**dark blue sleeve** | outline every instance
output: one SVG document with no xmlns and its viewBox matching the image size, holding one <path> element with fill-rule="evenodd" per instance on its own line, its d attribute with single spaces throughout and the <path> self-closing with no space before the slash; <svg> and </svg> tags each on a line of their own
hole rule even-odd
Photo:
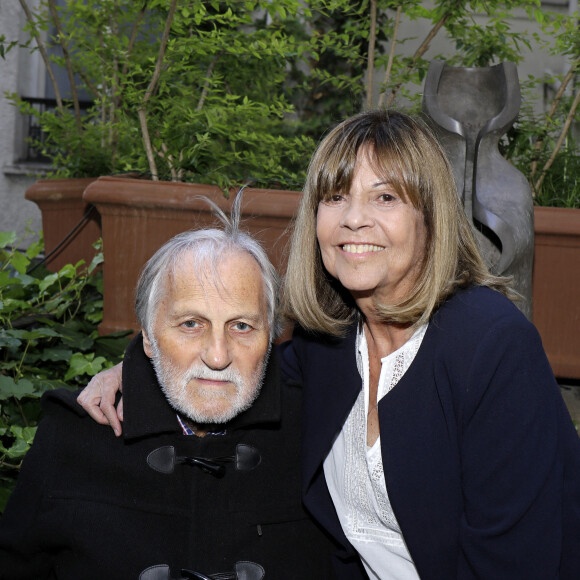
<svg viewBox="0 0 580 580">
<path fill-rule="evenodd" d="M 280 366 L 283 380 L 289 384 L 302 385 L 302 372 L 300 362 L 294 347 L 294 343 L 293 340 L 288 340 L 276 346 L 280 362 Z"/>
<path fill-rule="evenodd" d="M 460 411 L 460 433 L 461 467 L 464 508 L 460 531 L 461 551 L 457 578 L 515 578 L 538 579 L 557 578 L 564 551 L 563 536 L 572 532 L 565 529 L 563 512 L 570 500 L 565 491 L 565 470 L 574 470 L 573 478 L 580 486 L 579 442 L 535 328 L 522 317 L 505 319 L 492 326 L 482 338 L 472 360 L 466 388 L 465 404 Z"/>
</svg>

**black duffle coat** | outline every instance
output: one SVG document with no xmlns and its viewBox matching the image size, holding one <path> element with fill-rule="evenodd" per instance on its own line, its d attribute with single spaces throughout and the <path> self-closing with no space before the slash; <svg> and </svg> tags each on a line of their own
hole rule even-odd
<svg viewBox="0 0 580 580">
<path fill-rule="evenodd" d="M 300 500 L 300 424 L 301 390 L 280 385 L 276 352 L 271 356 L 263 389 L 254 405 L 225 426 L 225 435 L 183 436 L 175 414 L 160 390 L 151 365 L 139 340 L 133 342 L 126 355 L 123 371 L 124 419 L 122 438 L 116 438 L 111 430 L 95 423 L 76 402 L 77 393 L 57 391 L 46 394 L 43 401 L 44 414 L 33 445 L 24 462 L 18 484 L 0 521 L 0 578 L 5 579 L 119 580 L 138 579 L 145 568 L 165 564 L 171 577 L 181 578 L 180 570 L 191 570 L 209 576 L 229 573 L 232 579 L 243 561 L 261 566 L 266 580 L 333 578 L 329 565 L 330 542 L 308 516 Z M 217 466 L 224 471 L 222 476 L 211 472 Z"/>
</svg>

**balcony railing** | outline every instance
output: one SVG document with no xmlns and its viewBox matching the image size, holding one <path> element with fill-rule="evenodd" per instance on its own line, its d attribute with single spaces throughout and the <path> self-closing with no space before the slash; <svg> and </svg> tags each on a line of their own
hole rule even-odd
<svg viewBox="0 0 580 580">
<path fill-rule="evenodd" d="M 47 139 L 47 133 L 43 131 L 39 123 L 40 115 L 48 111 L 56 110 L 57 106 L 56 100 L 49 98 L 21 97 L 22 101 L 30 104 L 37 113 L 24 115 L 24 143 L 21 162 L 30 162 L 41 163 L 49 161 L 49 157 L 44 153 L 47 149 L 46 145 Z M 82 114 L 94 105 L 92 101 L 79 101 L 79 106 Z"/>
</svg>

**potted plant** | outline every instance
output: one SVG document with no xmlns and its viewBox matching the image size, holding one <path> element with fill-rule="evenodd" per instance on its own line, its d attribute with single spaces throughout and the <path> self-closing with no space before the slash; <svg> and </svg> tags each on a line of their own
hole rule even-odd
<svg viewBox="0 0 580 580">
<path fill-rule="evenodd" d="M 275 188 L 246 191 L 246 206 L 251 206 L 249 228 L 263 238 L 273 261 L 281 267 L 279 239 L 297 208 L 299 194 L 279 188 L 300 183 L 313 143 L 311 139 L 291 135 L 291 126 L 285 118 L 293 109 L 285 98 L 283 86 L 288 53 L 299 53 L 305 46 L 288 35 L 276 13 L 281 7 L 267 2 L 234 3 L 226 9 L 172 0 L 157 20 L 164 26 L 155 37 L 155 57 L 136 71 L 129 70 L 123 80 L 123 110 L 137 121 L 143 157 L 135 162 L 147 164 L 146 180 L 101 178 L 85 190 L 84 200 L 94 204 L 101 214 L 105 256 L 105 300 L 102 332 L 138 327 L 132 313 L 133 293 L 141 267 L 160 245 L 175 234 L 213 221 L 207 205 L 195 197 L 206 194 L 223 207 L 228 206 L 227 196 L 232 185 L 248 181 L 265 187 L 275 179 Z M 298 3 L 284 2 L 285 9 L 298 10 Z"/>
<path fill-rule="evenodd" d="M 555 375 L 561 378 L 580 379 L 580 338 L 577 325 L 580 320 L 580 302 L 578 289 L 580 285 L 580 205 L 576 200 L 576 205 L 569 207 L 535 206 L 535 247 L 533 277 L 533 321 L 541 335 L 544 346 Z M 578 182 L 575 188 L 578 196 Z"/>
<path fill-rule="evenodd" d="M 126 155 L 130 152 L 131 140 L 123 120 L 118 114 L 118 101 L 110 81 L 112 75 L 105 72 L 110 68 L 114 68 L 112 55 L 115 50 L 113 35 L 102 35 L 99 39 L 88 31 L 101 29 L 114 20 L 119 27 L 128 26 L 125 12 L 113 13 L 113 3 L 104 3 L 99 10 L 91 10 L 89 4 L 77 2 L 59 6 L 52 0 L 37 4 L 33 10 L 25 0 L 20 0 L 21 8 L 26 16 L 28 41 L 22 48 L 40 51 L 54 97 L 54 107 L 38 108 L 37 104 L 16 94 L 8 96 L 22 114 L 35 120 L 40 132 L 31 144 L 52 167 L 47 179 L 42 179 L 27 190 L 25 197 L 39 206 L 42 215 L 47 267 L 55 272 L 68 263 L 76 263 L 80 258 L 89 263 L 94 253 L 92 245 L 100 236 L 100 216 L 82 197 L 85 187 L 99 175 L 120 171 L 126 166 Z M 58 70 L 66 72 L 67 83 L 59 83 Z M 134 46 L 135 53 L 140 55 L 139 46 Z"/>
<path fill-rule="evenodd" d="M 104 315 L 98 330 L 103 334 L 129 329 L 137 330 L 138 326 L 132 306 L 134 302 L 134 292 L 141 268 L 157 249 L 171 237 L 186 230 L 213 226 L 217 222 L 203 196 L 208 197 L 227 213 L 230 209 L 236 190 L 231 190 L 227 199 L 219 186 L 184 183 L 169 183 L 151 180 L 121 179 L 112 176 L 100 178 L 87 187 L 84 196 L 85 200 L 96 206 L 101 216 L 103 237 L 106 255 L 104 263 Z M 300 198 L 300 192 L 247 187 L 244 191 L 243 226 L 262 242 L 272 262 L 282 273 L 285 269 L 289 226 L 296 212 Z"/>
<path fill-rule="evenodd" d="M 23 113 L 36 116 L 46 138 L 39 146 L 55 168 L 53 175 L 58 180 L 43 180 L 28 190 L 26 197 L 41 206 L 48 252 L 92 207 L 81 194 L 95 177 L 131 171 L 162 186 L 170 199 L 172 184 L 183 181 L 218 185 L 226 193 L 231 185 L 248 181 L 275 189 L 299 188 L 314 142 L 309 136 L 296 135 L 285 83 L 289 62 L 299 60 L 323 41 L 309 37 L 294 38 L 289 26 L 303 8 L 297 0 L 234 2 L 212 5 L 184 0 L 165 0 L 149 3 L 88 1 L 42 2 L 34 12 L 24 0 L 19 0 L 26 15 L 30 41 L 41 53 L 56 96 L 57 108 L 38 113 L 29 102 L 13 94 L 12 99 Z M 67 244 L 72 253 L 60 249 L 58 258 L 52 257 L 54 269 L 85 255 L 81 247 L 82 235 Z M 100 233 L 100 215 L 94 214 L 83 231 L 88 247 Z M 67 73 L 68 91 L 62 94 L 54 71 L 59 67 Z M 128 202 L 116 180 L 116 194 L 123 205 Z M 83 95 L 88 95 L 93 104 L 83 110 L 81 106 Z M 105 253 L 113 252 L 115 242 L 105 240 Z M 69 181 L 82 176 L 85 181 Z M 327 48 L 335 41 L 325 40 Z"/>
<path fill-rule="evenodd" d="M 64 104 L 59 123 L 45 119 L 56 144 L 77 143 L 55 157 L 57 164 L 71 168 L 86 166 L 79 158 L 95 144 L 98 160 L 105 151 L 109 169 L 98 174 L 135 170 L 144 178 L 137 183 L 127 179 L 127 190 L 152 192 L 152 181 L 174 209 L 180 194 L 190 200 L 180 182 L 210 184 L 226 192 L 249 181 L 258 186 L 287 190 L 300 189 L 307 162 L 323 127 L 366 106 L 397 106 L 399 100 L 409 98 L 413 108 L 413 92 L 420 87 L 430 59 L 439 57 L 430 48 L 435 38 L 445 32 L 454 42 L 446 62 L 459 66 L 483 66 L 505 60 L 519 61 L 531 38 L 509 27 L 510 10 L 478 1 L 469 6 L 437 3 L 431 8 L 407 3 L 382 6 L 374 0 L 362 5 L 345 0 L 301 3 L 294 0 L 200 3 L 185 0 L 163 0 L 142 4 L 121 0 L 111 2 L 67 0 L 61 8 L 46 0 L 44 25 L 51 20 L 62 54 L 57 61 L 93 99 L 92 115 L 77 115 L 73 94 Z M 105 250 L 105 271 L 119 246 L 109 240 L 110 231 L 124 232 L 126 245 L 136 238 L 125 225 L 109 225 L 109 219 L 148 214 L 151 205 L 160 205 L 141 198 L 133 209 L 119 179 L 102 178 L 87 189 L 85 202 L 91 200 L 101 211 Z M 517 5 L 529 9 L 530 17 L 545 27 L 557 54 L 568 52 L 573 61 L 575 18 L 566 14 L 554 19 L 522 2 Z M 414 52 L 400 49 L 408 40 L 401 32 L 404 22 L 420 18 L 429 24 L 427 33 Z M 153 222 L 149 216 L 148 229 L 139 231 L 140 238 L 155 237 L 163 224 L 176 221 L 165 219 Z M 517 165 L 525 157 L 506 146 L 506 156 Z M 117 270 L 104 274 L 107 289 L 119 275 Z M 116 302 L 120 292 L 111 290 L 111 297 L 105 296 L 105 320 L 109 300 Z M 536 123 L 527 144 L 536 142 L 540 123 Z M 82 140 L 74 141 L 79 122 L 84 131 Z M 475 13 L 487 15 L 485 25 L 475 19 Z M 216 188 L 195 189 L 215 196 Z M 272 206 L 276 207 L 278 194 L 270 192 Z M 154 247 L 138 255 L 151 254 Z M 123 307 L 130 312 L 130 300 Z"/>
<path fill-rule="evenodd" d="M 528 178 L 534 196 L 535 238 L 533 274 L 533 321 L 539 331 L 554 373 L 561 378 L 580 379 L 580 334 L 577 329 L 580 318 L 580 301 L 577 296 L 580 283 L 580 151 L 573 127 L 580 121 L 580 90 L 574 81 L 580 71 L 580 32 L 577 15 L 566 18 L 554 19 L 544 18 L 541 25 L 551 31 L 551 52 L 568 55 L 569 65 L 564 75 L 541 79 L 544 85 L 556 88 L 550 107 L 542 116 L 535 113 L 528 107 L 507 141 L 506 155 Z"/>
<path fill-rule="evenodd" d="M 91 178 L 70 178 L 68 179 L 41 179 L 26 190 L 25 198 L 36 203 L 41 211 L 42 219 L 42 227 L 45 243 L 45 251 L 46 267 L 52 271 L 57 271 L 67 264 L 76 263 L 80 260 L 89 263 L 93 254 L 93 244 L 101 235 L 100 217 L 95 208 L 83 200 L 82 196 L 86 187 L 95 179 Z"/>
<path fill-rule="evenodd" d="M 41 206 L 48 252 L 83 218 L 90 206 L 81 198 L 88 181 L 70 182 L 73 178 L 94 178 L 135 169 L 153 181 L 191 181 L 216 184 L 226 190 L 230 184 L 252 178 L 257 184 L 275 181 L 274 188 L 298 185 L 314 143 L 309 138 L 293 135 L 292 123 L 286 117 L 293 111 L 282 88 L 289 58 L 299 57 L 309 42 L 295 39 L 285 29 L 287 14 L 300 8 L 298 1 L 226 3 L 224 7 L 176 0 L 147 3 L 68 0 L 57 5 L 55 0 L 42 2 L 32 11 L 25 0 L 19 0 L 26 15 L 30 42 L 42 55 L 55 96 L 56 107 L 39 113 L 29 101 L 12 94 L 12 99 L 22 113 L 37 117 L 44 139 L 37 144 L 54 166 L 53 180 L 43 180 L 28 190 L 26 197 Z M 95 213 L 81 232 L 52 259 L 53 269 L 79 257 L 90 258 L 79 248 L 83 235 L 90 244 L 100 235 L 98 217 Z M 66 93 L 62 90 L 55 71 L 65 71 L 68 81 Z M 93 103 L 82 109 L 83 98 Z"/>
<path fill-rule="evenodd" d="M 559 135 L 548 131 L 544 132 L 541 139 L 532 140 L 533 147 L 527 165 L 534 196 L 535 237 L 533 275 L 533 321 L 540 333 L 549 359 L 556 377 L 580 379 L 580 334 L 577 329 L 580 318 L 580 303 L 578 291 L 580 284 L 580 155 L 572 137 L 565 138 L 566 122 L 559 127 Z M 572 117 L 580 99 L 580 91 L 576 88 L 576 94 L 566 99 L 567 109 L 566 115 Z"/>
</svg>

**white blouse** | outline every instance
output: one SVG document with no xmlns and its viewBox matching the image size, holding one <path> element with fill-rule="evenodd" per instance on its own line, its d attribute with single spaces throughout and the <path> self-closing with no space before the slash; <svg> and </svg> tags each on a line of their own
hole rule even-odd
<svg viewBox="0 0 580 580">
<path fill-rule="evenodd" d="M 367 342 L 363 330 L 358 333 L 356 344 L 358 369 L 363 381 L 363 387 L 324 464 L 325 478 L 344 533 L 359 554 L 369 577 L 378 580 L 417 580 L 419 577 L 390 504 L 385 482 L 379 437 L 371 448 L 366 445 L 367 420 L 369 401 L 369 366 Z M 427 328 L 427 323 L 417 329 L 409 340 L 397 350 L 381 360 L 382 364 L 378 387 L 377 402 L 386 395 L 397 383 L 410 366 L 418 351 Z"/>
</svg>

